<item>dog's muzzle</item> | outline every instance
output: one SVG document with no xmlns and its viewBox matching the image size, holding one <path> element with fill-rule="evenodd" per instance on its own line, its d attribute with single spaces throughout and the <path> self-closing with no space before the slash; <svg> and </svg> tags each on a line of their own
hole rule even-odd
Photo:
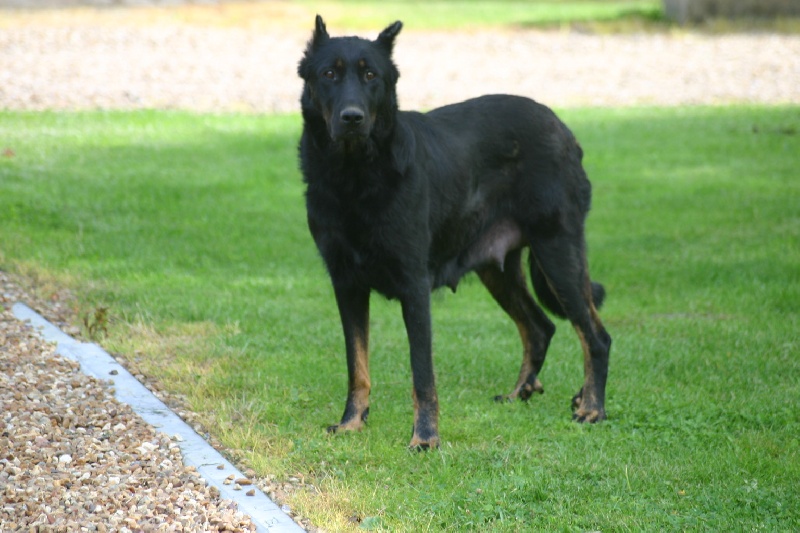
<svg viewBox="0 0 800 533">
<path fill-rule="evenodd" d="M 365 138 L 369 135 L 369 121 L 366 112 L 358 106 L 348 106 L 332 117 L 331 131 L 331 135 L 334 141 L 346 139 L 354 140 Z"/>
</svg>

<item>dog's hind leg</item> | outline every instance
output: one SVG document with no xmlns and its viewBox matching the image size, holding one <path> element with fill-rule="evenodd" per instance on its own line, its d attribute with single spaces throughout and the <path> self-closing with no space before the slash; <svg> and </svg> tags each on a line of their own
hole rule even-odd
<svg viewBox="0 0 800 533">
<path fill-rule="evenodd" d="M 370 386 L 368 340 L 369 322 L 369 290 L 358 289 L 350 287 L 335 286 L 334 288 L 344 333 L 348 373 L 348 394 L 344 412 L 340 424 L 328 426 L 328 432 L 359 430 L 363 427 L 369 412 L 369 402 Z"/>
<path fill-rule="evenodd" d="M 489 265 L 478 270 L 477 272 L 481 280 L 500 306 L 514 321 L 519 331 L 523 347 L 523 359 L 518 380 L 511 394 L 496 396 L 497 401 L 519 399 L 526 401 L 535 393 L 545 392 L 538 377 L 544 362 L 550 341 L 555 331 L 555 326 L 536 303 L 529 292 L 521 264 L 522 249 L 518 249 L 509 253 L 505 260 L 505 265 L 502 271 L 495 265 Z"/>
<path fill-rule="evenodd" d="M 600 319 L 593 298 L 593 287 L 589 275 L 582 235 L 578 238 L 561 233 L 556 235 L 539 239 L 532 239 L 531 244 L 532 259 L 531 269 L 538 267 L 546 280 L 565 315 L 570 320 L 580 339 L 584 354 L 584 384 L 573 399 L 573 419 L 582 422 L 596 422 L 606 418 L 605 407 L 605 395 L 611 340 Z"/>
</svg>

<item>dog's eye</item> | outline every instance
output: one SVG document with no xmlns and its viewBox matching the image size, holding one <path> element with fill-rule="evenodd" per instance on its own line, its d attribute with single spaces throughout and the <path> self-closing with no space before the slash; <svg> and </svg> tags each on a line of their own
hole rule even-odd
<svg viewBox="0 0 800 533">
<path fill-rule="evenodd" d="M 371 81 L 377 78 L 377 74 L 371 70 L 367 70 L 364 74 L 364 79 L 367 81 Z"/>
<path fill-rule="evenodd" d="M 324 71 L 322 75 L 327 79 L 331 80 L 335 79 L 336 75 L 334 70 L 333 69 L 329 69 Z"/>
</svg>

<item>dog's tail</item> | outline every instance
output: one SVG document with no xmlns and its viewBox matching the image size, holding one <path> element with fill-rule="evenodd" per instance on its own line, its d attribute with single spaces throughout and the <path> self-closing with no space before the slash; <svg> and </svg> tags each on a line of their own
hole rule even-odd
<svg viewBox="0 0 800 533">
<path fill-rule="evenodd" d="M 538 265 L 531 259 L 530 264 L 530 268 L 532 283 L 536 294 L 541 304 L 556 315 L 562 318 L 568 318 L 562 304 L 557 297 Z M 595 282 L 591 282 L 592 298 L 595 308 L 600 309 L 604 301 L 606 294 L 604 287 L 599 283 Z"/>
</svg>

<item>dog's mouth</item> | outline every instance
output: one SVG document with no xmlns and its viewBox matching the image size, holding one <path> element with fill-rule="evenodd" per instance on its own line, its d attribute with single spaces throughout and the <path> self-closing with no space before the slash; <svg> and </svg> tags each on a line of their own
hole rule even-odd
<svg viewBox="0 0 800 533">
<path fill-rule="evenodd" d="M 366 139 L 368 136 L 367 132 L 363 132 L 359 130 L 346 130 L 338 135 L 337 138 L 340 140 L 351 140 Z"/>
<path fill-rule="evenodd" d="M 339 146 L 348 150 L 356 149 L 366 143 L 368 139 L 368 134 L 357 131 L 349 130 L 341 132 L 335 134 L 331 132 L 331 138 L 334 144 L 339 145 Z"/>
</svg>

